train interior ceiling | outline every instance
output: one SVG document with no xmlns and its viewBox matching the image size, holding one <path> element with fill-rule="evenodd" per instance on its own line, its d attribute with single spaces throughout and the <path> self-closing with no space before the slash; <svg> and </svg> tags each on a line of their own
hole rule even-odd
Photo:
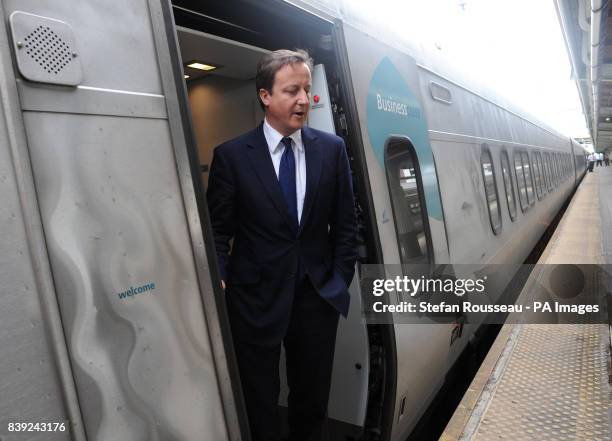
<svg viewBox="0 0 612 441">
<path fill-rule="evenodd" d="M 262 17 L 261 5 L 249 6 L 251 2 L 240 2 L 240 12 L 230 7 L 222 7 L 213 2 L 201 2 L 196 5 L 189 2 L 174 1 L 173 5 L 181 54 L 187 86 L 204 183 L 207 182 L 207 169 L 212 159 L 212 150 L 216 145 L 254 128 L 263 120 L 263 112 L 260 108 L 255 88 L 255 75 L 257 63 L 264 53 L 281 48 L 302 48 L 307 50 L 316 64 L 324 64 L 328 79 L 335 78 L 335 58 L 331 42 L 331 24 L 305 13 L 296 15 L 295 9 L 287 9 L 279 3 L 279 8 L 270 12 L 276 19 Z M 196 60 L 215 68 L 204 72 L 187 66 Z"/>
<path fill-rule="evenodd" d="M 196 139 L 204 186 L 206 188 L 208 177 L 208 170 L 212 160 L 214 147 L 223 142 L 255 128 L 263 119 L 264 114 L 259 104 L 255 86 L 255 75 L 257 63 L 262 55 L 277 48 L 306 48 L 316 64 L 324 64 L 329 83 L 330 75 L 335 77 L 334 57 L 331 42 L 331 23 L 325 23 L 324 32 L 310 33 L 311 41 L 304 41 L 304 32 L 300 33 L 298 27 L 292 28 L 293 36 L 279 33 L 272 39 L 274 43 L 265 48 L 249 44 L 256 41 L 249 37 L 260 34 L 240 28 L 236 34 L 237 26 L 223 24 L 219 32 L 217 22 L 211 23 L 211 28 L 216 31 L 215 35 L 206 32 L 209 28 L 204 25 L 198 25 L 198 30 L 181 24 L 193 24 L 200 16 L 175 7 L 175 18 L 184 74 L 190 76 L 186 80 L 193 127 Z M 341 320 L 338 331 L 335 360 L 329 406 L 329 416 L 334 425 L 333 431 L 340 436 L 356 435 L 365 422 L 368 392 L 369 365 L 368 332 L 360 317 L 361 308 L 357 285 L 354 281 L 351 287 L 352 305 L 348 320 Z M 186 66 L 195 60 L 216 67 L 208 71 L 199 71 Z M 287 389 L 282 368 L 280 405 L 285 405 L 287 397 Z M 242 40 L 229 39 L 228 35 Z M 273 28 L 272 35 L 279 29 Z"/>
<path fill-rule="evenodd" d="M 214 147 L 227 140 L 253 129 L 263 118 L 263 112 L 260 107 L 256 96 L 254 75 L 259 58 L 268 51 L 186 28 L 178 28 L 177 32 L 181 51 L 188 88 L 188 94 L 203 179 L 206 185 L 208 167 L 211 163 Z M 215 68 L 209 71 L 202 71 L 186 66 L 197 61 Z"/>
</svg>

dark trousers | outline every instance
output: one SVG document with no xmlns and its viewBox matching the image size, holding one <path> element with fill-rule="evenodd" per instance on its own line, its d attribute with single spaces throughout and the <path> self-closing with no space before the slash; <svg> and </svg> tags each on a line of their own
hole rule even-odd
<svg viewBox="0 0 612 441">
<path fill-rule="evenodd" d="M 591 172 L 593 171 L 593 169 L 595 162 L 593 161 L 589 161 L 588 171 Z"/>
<path fill-rule="evenodd" d="M 289 326 L 283 342 L 285 347 L 288 384 L 290 392 L 288 399 L 289 441 L 321 440 L 327 412 L 336 335 L 339 313 L 316 292 L 306 277 L 297 287 L 293 304 Z M 278 410 L 278 403 L 280 387 L 279 374 L 280 344 L 271 347 L 236 341 L 234 343 L 251 433 L 252 441 L 278 441 L 280 437 Z"/>
</svg>

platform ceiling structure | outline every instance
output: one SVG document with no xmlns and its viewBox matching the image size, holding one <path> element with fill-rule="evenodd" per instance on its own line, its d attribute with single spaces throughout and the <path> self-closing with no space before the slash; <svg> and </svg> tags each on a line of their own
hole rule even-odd
<svg viewBox="0 0 612 441">
<path fill-rule="evenodd" d="M 565 41 L 572 64 L 573 79 L 577 82 L 580 97 L 596 152 L 612 151 L 612 19 L 610 15 L 609 0 L 554 0 Z"/>
</svg>

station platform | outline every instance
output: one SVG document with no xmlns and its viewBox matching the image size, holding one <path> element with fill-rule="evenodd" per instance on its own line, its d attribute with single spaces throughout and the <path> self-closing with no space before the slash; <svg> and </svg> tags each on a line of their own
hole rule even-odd
<svg viewBox="0 0 612 441">
<path fill-rule="evenodd" d="M 539 322 L 536 320 L 525 320 L 521 323 L 504 325 L 439 441 L 477 441 L 510 440 L 517 441 L 612 440 L 612 406 L 610 381 L 610 327 L 606 324 L 521 324 Z M 610 293 L 608 265 L 612 263 L 612 167 L 598 167 L 584 177 L 538 263 L 547 264 L 544 271 L 533 271 L 519 297 L 533 296 L 534 291 L 555 288 L 544 273 L 550 268 L 561 268 L 566 273 L 578 263 L 594 270 L 583 271 L 585 288 L 597 295 Z M 558 267 L 553 264 L 572 264 Z"/>
</svg>

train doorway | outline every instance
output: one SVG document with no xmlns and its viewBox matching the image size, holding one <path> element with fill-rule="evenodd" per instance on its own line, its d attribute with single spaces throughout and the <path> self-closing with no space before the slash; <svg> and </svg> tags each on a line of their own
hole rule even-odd
<svg viewBox="0 0 612 441">
<path fill-rule="evenodd" d="M 344 88 L 333 41 L 333 24 L 280 2 L 277 10 L 271 11 L 264 6 L 242 5 L 248 9 L 254 9 L 248 14 L 209 4 L 205 5 L 176 1 L 173 5 L 177 33 L 200 165 L 202 185 L 207 187 L 208 173 L 215 146 L 255 128 L 263 119 L 264 114 L 260 106 L 255 85 L 256 62 L 268 51 L 280 48 L 305 48 L 314 59 L 312 100 L 317 95 L 317 102 L 312 101 L 308 125 L 314 128 L 335 133 L 345 138 L 350 159 L 355 157 L 350 150 L 355 148 L 349 139 L 350 125 L 347 121 L 345 99 L 342 92 Z M 383 399 L 385 394 L 374 392 L 370 387 L 371 378 L 383 378 L 385 364 L 377 359 L 375 372 L 371 372 L 371 331 L 361 320 L 361 297 L 358 272 L 349 289 L 351 293 L 351 307 L 347 320 L 341 320 L 338 331 L 329 407 L 329 431 L 332 438 L 359 437 L 368 426 L 375 425 L 378 431 L 380 419 L 368 414 L 369 398 Z M 285 379 L 281 378 L 280 406 L 285 407 L 288 392 Z M 357 200 L 368 191 L 365 183 L 357 181 L 354 185 L 358 193 Z M 198 70 L 193 67 L 195 62 L 207 65 L 209 70 Z M 359 212 L 363 215 L 367 210 L 367 203 L 362 203 Z M 379 402 L 373 408 L 381 412 Z M 351 166 L 359 166 L 354 158 Z M 285 369 L 281 360 L 281 373 Z M 245 22 L 244 17 L 253 18 Z M 371 245 L 364 243 L 363 249 Z"/>
</svg>

